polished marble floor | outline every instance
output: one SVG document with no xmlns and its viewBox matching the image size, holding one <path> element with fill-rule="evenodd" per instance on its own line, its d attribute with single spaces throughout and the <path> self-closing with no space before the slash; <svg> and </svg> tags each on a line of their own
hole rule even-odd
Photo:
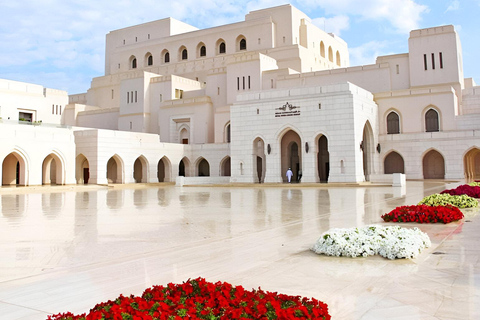
<svg viewBox="0 0 480 320">
<path fill-rule="evenodd" d="M 356 258 L 337 258 L 316 255 L 309 250 L 320 234 L 333 227 L 351 227 L 374 223 L 383 224 L 380 215 L 400 205 L 415 204 L 425 196 L 460 184 L 452 183 L 409 181 L 406 188 L 381 187 L 303 188 L 298 186 L 210 187 L 176 187 L 168 185 L 105 188 L 79 187 L 69 188 L 53 187 L 24 190 L 0 189 L 0 319 L 46 319 L 48 314 L 69 311 L 76 313 L 86 312 L 98 302 L 116 298 L 120 294 L 140 294 L 146 288 L 156 284 L 177 283 L 200 276 L 210 281 L 225 281 L 251 289 L 261 286 L 265 290 L 317 298 L 328 304 L 333 319 L 480 319 L 480 221 L 478 209 L 464 210 L 466 217 L 462 222 L 445 225 L 416 225 L 429 234 L 433 244 L 416 259 L 390 261 L 380 257 Z"/>
</svg>

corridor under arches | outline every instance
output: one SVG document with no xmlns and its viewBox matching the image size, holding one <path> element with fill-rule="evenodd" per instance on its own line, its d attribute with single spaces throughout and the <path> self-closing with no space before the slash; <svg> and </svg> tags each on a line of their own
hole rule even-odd
<svg viewBox="0 0 480 320">
<path fill-rule="evenodd" d="M 124 182 L 123 175 L 123 164 L 120 157 L 118 155 L 114 155 L 108 160 L 107 165 L 107 177 L 108 183 L 122 183 Z"/>
<path fill-rule="evenodd" d="M 4 158 L 2 165 L 2 185 L 14 185 L 25 186 L 27 181 L 26 176 L 27 172 L 26 167 L 26 163 L 24 159 L 21 155 L 16 152 L 12 152 Z"/>
<path fill-rule="evenodd" d="M 287 178 L 285 174 L 290 167 L 293 173 L 292 181 L 298 181 L 299 175 L 302 169 L 302 154 L 301 141 L 300 137 L 296 132 L 292 130 L 288 130 L 282 137 L 281 142 L 281 173 L 283 182 L 288 182 Z"/>
</svg>

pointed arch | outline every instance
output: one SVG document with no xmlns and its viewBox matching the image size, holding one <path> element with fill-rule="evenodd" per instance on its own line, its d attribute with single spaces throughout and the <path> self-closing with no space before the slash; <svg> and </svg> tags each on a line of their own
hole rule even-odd
<svg viewBox="0 0 480 320">
<path fill-rule="evenodd" d="M 230 156 L 226 156 L 221 160 L 220 165 L 220 176 L 231 176 L 231 158 Z"/>
<path fill-rule="evenodd" d="M 199 176 L 210 176 L 210 165 L 208 161 L 205 158 L 201 157 L 197 159 L 195 167 L 196 174 L 194 175 Z"/>
<path fill-rule="evenodd" d="M 235 51 L 240 51 L 247 50 L 247 44 L 246 37 L 243 35 L 239 35 L 236 39 L 236 44 L 237 50 Z"/>
<path fill-rule="evenodd" d="M 149 52 L 148 51 L 145 55 L 144 64 L 146 67 L 151 66 L 153 66 L 153 55 Z"/>
<path fill-rule="evenodd" d="M 14 185 L 27 186 L 28 184 L 29 178 L 28 174 L 29 170 L 29 162 L 27 154 L 21 149 L 16 148 L 7 155 L 4 159 L 2 163 L 2 185 Z"/>
<path fill-rule="evenodd" d="M 42 184 L 54 184 L 61 185 L 65 184 L 65 163 L 61 156 L 55 152 L 52 152 L 44 158 L 42 166 Z"/>
<path fill-rule="evenodd" d="M 76 158 L 76 178 L 77 184 L 88 184 L 90 174 L 89 169 L 89 162 L 85 155 L 81 154 L 79 154 Z"/>
<path fill-rule="evenodd" d="M 261 183 L 265 181 L 266 166 L 265 143 L 263 138 L 257 136 L 253 141 L 252 146 L 253 150 L 252 155 L 253 153 L 253 160 L 252 158 L 253 164 L 253 181 Z M 242 170 L 244 168 L 241 168 L 241 172 Z"/>
<path fill-rule="evenodd" d="M 341 60 L 339 51 L 337 49 L 336 54 L 336 64 L 337 66 L 341 66 Z"/>
<path fill-rule="evenodd" d="M 172 181 L 172 170 L 172 166 L 170 161 L 168 157 L 164 155 L 159 161 L 157 165 L 157 177 L 159 182 L 168 182 Z"/>
<path fill-rule="evenodd" d="M 149 168 L 148 160 L 142 155 L 140 155 L 135 161 L 133 167 L 133 176 L 135 183 L 147 183 L 148 181 L 148 166 Z"/>
<path fill-rule="evenodd" d="M 224 129 L 224 140 L 226 143 L 230 143 L 231 141 L 231 128 L 230 121 L 228 121 L 225 126 Z"/>
<path fill-rule="evenodd" d="M 361 149 L 363 153 L 363 169 L 365 177 L 365 181 L 369 181 L 369 176 L 373 171 L 373 159 L 375 150 L 374 147 L 374 141 L 373 130 L 371 125 L 368 119 L 365 124 L 362 136 Z"/>
<path fill-rule="evenodd" d="M 108 183 L 124 183 L 125 179 L 124 178 L 124 163 L 121 157 L 118 154 L 114 154 L 107 162 L 106 169 L 107 167 L 107 177 Z"/>
<path fill-rule="evenodd" d="M 384 161 L 384 173 L 387 174 L 400 173 L 405 174 L 405 168 L 404 161 L 403 157 L 397 152 L 395 151 L 391 151 L 385 156 Z"/>
<path fill-rule="evenodd" d="M 216 41 L 215 45 L 216 49 L 216 55 L 223 54 L 227 53 L 226 52 L 226 43 L 224 39 L 220 38 Z"/>
<path fill-rule="evenodd" d="M 325 58 L 325 45 L 323 41 L 321 41 L 320 44 L 320 53 L 321 57 Z"/>
<path fill-rule="evenodd" d="M 440 113 L 436 107 L 434 106 L 431 106 L 427 107 L 424 114 L 425 124 L 425 132 L 436 132 L 440 131 Z"/>
<path fill-rule="evenodd" d="M 392 110 L 387 114 L 386 121 L 387 134 L 399 134 L 400 132 L 400 114 L 396 110 Z"/>
<path fill-rule="evenodd" d="M 467 150 L 464 155 L 463 159 L 464 163 L 464 173 L 465 179 L 470 180 L 479 180 L 480 178 L 480 148 L 479 148 L 475 146 Z"/>
<path fill-rule="evenodd" d="M 166 49 L 164 49 L 161 54 L 163 64 L 164 63 L 169 63 L 170 61 L 170 54 L 168 50 Z"/>
<path fill-rule="evenodd" d="M 424 179 L 445 179 L 445 161 L 443 155 L 438 151 L 434 149 L 429 149 L 426 153 L 425 151 L 422 161 L 423 169 L 423 173 Z"/>
<path fill-rule="evenodd" d="M 205 43 L 201 42 L 200 41 L 197 45 L 196 52 L 197 58 L 204 57 L 206 56 L 206 47 Z"/>
<path fill-rule="evenodd" d="M 190 159 L 189 161 L 188 157 L 183 157 L 179 163 L 179 172 L 178 176 L 190 177 L 191 175 L 191 170 Z"/>
<path fill-rule="evenodd" d="M 333 55 L 333 51 L 331 46 L 329 46 L 328 51 L 328 57 L 329 61 L 333 63 L 334 62 L 333 58 L 334 60 Z"/>
<path fill-rule="evenodd" d="M 187 48 L 183 45 L 179 48 L 178 53 L 178 59 L 176 60 L 180 61 L 184 60 L 188 60 L 188 52 Z"/>
<path fill-rule="evenodd" d="M 137 67 L 137 60 L 135 56 L 133 54 L 129 59 L 129 63 L 130 69 L 136 69 Z"/>
<path fill-rule="evenodd" d="M 323 134 L 319 134 L 315 139 L 317 146 L 317 168 L 318 178 L 321 183 L 325 183 L 328 182 L 329 173 L 330 169 L 330 162 L 328 142 L 328 137 Z"/>
<path fill-rule="evenodd" d="M 288 128 L 284 130 L 280 138 L 281 162 L 281 170 L 280 174 L 284 182 L 288 182 L 287 178 L 285 174 L 290 167 L 293 173 L 292 181 L 299 181 L 299 177 L 301 177 L 302 167 L 302 140 L 298 132 L 292 128 Z"/>
</svg>

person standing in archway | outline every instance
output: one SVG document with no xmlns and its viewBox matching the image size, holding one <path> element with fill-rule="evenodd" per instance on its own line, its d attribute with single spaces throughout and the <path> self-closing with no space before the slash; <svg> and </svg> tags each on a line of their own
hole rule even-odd
<svg viewBox="0 0 480 320">
<path fill-rule="evenodd" d="M 287 180 L 288 178 L 288 183 L 291 183 L 291 179 L 293 175 L 293 173 L 291 169 L 292 168 L 288 168 L 287 173 L 286 171 Z"/>
</svg>

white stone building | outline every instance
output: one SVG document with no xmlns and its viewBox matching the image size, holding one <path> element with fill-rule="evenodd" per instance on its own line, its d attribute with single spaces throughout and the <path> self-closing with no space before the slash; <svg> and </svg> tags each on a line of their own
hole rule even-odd
<svg viewBox="0 0 480 320">
<path fill-rule="evenodd" d="M 349 67 L 348 46 L 343 40 L 316 27 L 306 15 L 289 4 L 277 7 L 249 12 L 242 22 L 201 30 L 171 18 L 156 21 L 109 32 L 106 41 L 105 75 L 92 80 L 91 87 L 86 93 L 71 95 L 67 106 L 66 93 L 10 81 L 0 82 L 0 115 L 2 119 L 36 121 L 34 128 L 15 123 L 1 128 L 15 132 L 8 148 L 2 144 L 4 184 L 77 183 L 119 183 L 173 181 L 179 176 L 200 177 L 195 182 L 282 182 L 289 167 L 294 171 L 294 181 L 301 177 L 301 182 L 339 182 L 388 181 L 391 173 L 404 173 L 408 179 L 436 179 L 480 178 L 480 90 L 471 79 L 463 79 L 461 43 L 452 25 L 411 31 L 408 53 L 378 57 L 374 65 Z M 43 145 L 40 139 L 33 148 L 25 142 L 37 141 L 37 134 L 22 136 L 28 129 L 60 137 L 50 141 L 47 153 L 38 151 Z M 53 165 L 39 164 L 52 153 Z M 64 128 L 51 128 L 47 124 L 62 124 Z"/>
</svg>

